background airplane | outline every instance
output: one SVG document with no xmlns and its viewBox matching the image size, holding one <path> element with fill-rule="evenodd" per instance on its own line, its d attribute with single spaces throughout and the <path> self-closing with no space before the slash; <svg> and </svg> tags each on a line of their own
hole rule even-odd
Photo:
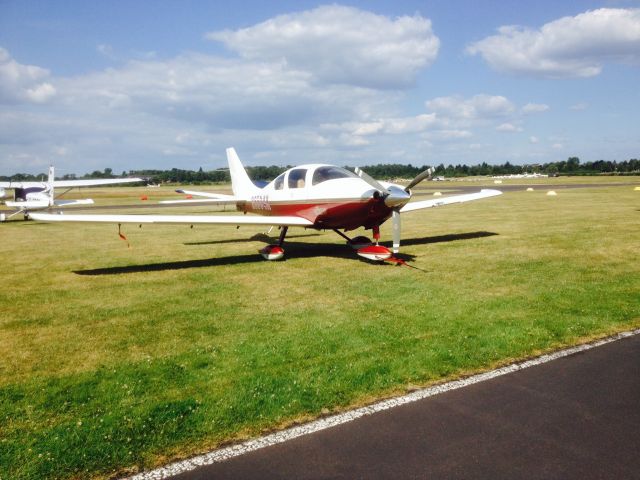
<svg viewBox="0 0 640 480">
<path fill-rule="evenodd" d="M 5 206 L 17 209 L 8 216 L 0 215 L 0 222 L 22 212 L 27 220 L 30 211 L 47 209 L 53 207 L 64 207 L 72 205 L 85 205 L 94 203 L 92 199 L 61 200 L 55 196 L 55 188 L 67 188 L 58 197 L 76 187 L 82 187 L 141 182 L 145 180 L 138 178 L 93 179 L 85 180 L 54 180 L 54 167 L 50 165 L 47 181 L 38 182 L 31 181 L 27 182 L 19 181 L 0 182 L 0 198 L 5 198 L 7 189 L 14 189 L 14 199 L 5 201 Z"/>
<path fill-rule="evenodd" d="M 475 193 L 438 198 L 408 203 L 412 195 L 411 189 L 430 175 L 429 171 L 422 172 L 405 187 L 392 183 L 377 181 L 358 168 L 355 173 L 340 167 L 324 164 L 301 165 L 288 170 L 260 189 L 252 182 L 233 148 L 228 148 L 226 152 L 231 176 L 233 195 L 214 194 L 192 191 L 180 191 L 187 194 L 207 197 L 206 201 L 219 204 L 234 204 L 242 215 L 76 215 L 32 214 L 31 218 L 42 221 L 123 223 L 208 224 L 280 226 L 281 230 L 277 244 L 265 247 L 259 252 L 268 260 L 280 259 L 284 255 L 283 244 L 289 227 L 293 226 L 334 231 L 345 239 L 362 257 L 373 260 L 401 261 L 392 255 L 399 251 L 401 232 L 400 214 L 421 209 L 471 201 L 501 195 L 501 191 L 485 189 Z M 380 225 L 392 218 L 393 252 L 378 243 L 380 236 Z M 374 242 L 365 237 L 350 238 L 344 233 L 361 227 L 372 230 Z M 252 212 L 258 215 L 243 215 Z"/>
</svg>

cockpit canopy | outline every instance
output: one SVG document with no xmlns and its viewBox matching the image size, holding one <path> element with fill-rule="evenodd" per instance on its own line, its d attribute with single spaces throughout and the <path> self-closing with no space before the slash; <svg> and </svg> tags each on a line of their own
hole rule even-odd
<svg viewBox="0 0 640 480">
<path fill-rule="evenodd" d="M 328 165 L 321 165 L 314 168 L 304 167 L 298 168 L 294 168 L 282 174 L 275 179 L 273 185 L 275 190 L 283 190 L 286 182 L 288 189 L 304 188 L 307 181 L 308 171 L 312 170 L 311 181 L 311 185 L 314 186 L 329 180 L 345 178 L 358 178 L 356 174 L 350 171 L 340 167 Z"/>
</svg>

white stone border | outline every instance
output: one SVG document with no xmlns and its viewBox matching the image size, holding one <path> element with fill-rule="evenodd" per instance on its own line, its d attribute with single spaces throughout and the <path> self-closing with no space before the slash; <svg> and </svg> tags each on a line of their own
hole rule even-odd
<svg viewBox="0 0 640 480">
<path fill-rule="evenodd" d="M 623 332 L 594 342 L 573 347 L 537 357 L 530 360 L 519 362 L 484 373 L 418 390 L 403 396 L 386 400 L 347 412 L 319 419 L 302 425 L 289 428 L 269 435 L 217 450 L 182 461 L 177 462 L 158 469 L 134 475 L 127 480 L 160 480 L 260 449 L 349 422 L 362 417 L 449 391 L 464 387 L 564 357 L 587 350 L 625 338 L 640 334 L 640 328 L 632 331 Z"/>
</svg>

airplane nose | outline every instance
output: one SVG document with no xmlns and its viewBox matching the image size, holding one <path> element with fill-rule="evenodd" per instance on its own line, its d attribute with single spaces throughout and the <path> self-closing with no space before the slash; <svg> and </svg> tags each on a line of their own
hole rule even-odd
<svg viewBox="0 0 640 480">
<path fill-rule="evenodd" d="M 403 205 L 407 203 L 410 199 L 411 195 L 403 189 L 391 185 L 388 189 L 391 193 L 385 197 L 384 201 L 385 205 L 391 208 L 395 208 Z"/>
</svg>

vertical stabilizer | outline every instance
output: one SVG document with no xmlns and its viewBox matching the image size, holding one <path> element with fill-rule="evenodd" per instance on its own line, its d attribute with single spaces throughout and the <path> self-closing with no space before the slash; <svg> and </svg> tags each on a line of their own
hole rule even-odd
<svg viewBox="0 0 640 480">
<path fill-rule="evenodd" d="M 231 147 L 226 149 L 227 158 L 230 171 L 233 193 L 237 198 L 250 199 L 250 197 L 261 190 L 251 181 L 234 148 Z"/>
<path fill-rule="evenodd" d="M 49 208 L 50 207 L 54 205 L 54 167 L 51 165 L 49 168 L 48 178 L 47 185 L 45 191 L 48 197 Z"/>
</svg>

